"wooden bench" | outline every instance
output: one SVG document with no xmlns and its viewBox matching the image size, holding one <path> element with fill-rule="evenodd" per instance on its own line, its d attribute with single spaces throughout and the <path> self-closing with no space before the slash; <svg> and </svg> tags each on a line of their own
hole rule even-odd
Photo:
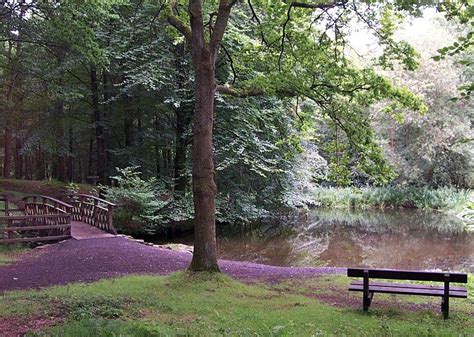
<svg viewBox="0 0 474 337">
<path fill-rule="evenodd" d="M 467 289 L 463 287 L 458 287 L 450 286 L 450 282 L 463 283 L 467 283 L 467 274 L 457 273 L 434 272 L 416 271 L 377 269 L 348 268 L 347 273 L 347 277 L 362 277 L 364 280 L 355 280 L 350 283 L 349 291 L 357 291 L 363 293 L 363 310 L 367 311 L 371 304 L 374 293 L 400 294 L 407 295 L 436 296 L 442 298 L 441 309 L 444 319 L 448 318 L 449 312 L 449 298 L 467 298 Z M 373 282 L 368 282 L 371 279 L 402 280 L 444 282 L 444 286 L 439 286 L 428 284 L 385 283 Z"/>
</svg>

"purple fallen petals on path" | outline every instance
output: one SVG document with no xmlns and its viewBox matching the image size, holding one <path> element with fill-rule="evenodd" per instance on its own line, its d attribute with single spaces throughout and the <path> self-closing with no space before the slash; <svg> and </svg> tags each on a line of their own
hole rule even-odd
<svg viewBox="0 0 474 337">
<path fill-rule="evenodd" d="M 82 240 L 70 240 L 40 249 L 36 249 L 26 255 L 19 261 L 13 264 L 0 267 L 0 292 L 18 289 L 38 288 L 77 282 L 87 282 L 133 274 L 153 274 L 164 275 L 188 268 L 191 261 L 191 254 L 153 247 L 141 244 L 125 238 L 117 237 L 113 238 Z M 317 276 L 322 274 L 346 272 L 344 268 L 325 268 L 279 267 L 243 262 L 220 260 L 219 264 L 223 272 L 234 278 L 242 280 L 264 279 L 273 283 L 285 278 Z"/>
</svg>

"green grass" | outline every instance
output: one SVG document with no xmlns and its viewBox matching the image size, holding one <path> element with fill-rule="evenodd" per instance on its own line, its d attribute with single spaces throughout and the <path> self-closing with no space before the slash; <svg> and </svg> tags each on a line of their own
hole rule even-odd
<svg viewBox="0 0 474 337">
<path fill-rule="evenodd" d="M 365 208 L 375 207 L 384 208 L 409 208 L 428 209 L 451 210 L 460 209 L 466 205 L 472 197 L 472 192 L 468 190 L 459 190 L 452 188 L 441 188 L 437 189 L 421 188 L 399 188 L 382 187 L 378 188 L 319 188 L 314 191 L 313 197 L 317 204 L 323 207 L 342 207 Z"/>
<path fill-rule="evenodd" d="M 118 279 L 101 281 L 90 284 L 77 284 L 46 289 L 41 291 L 13 292 L 5 294 L 0 304 L 0 319 L 9 317 L 24 318 L 25 322 L 30 317 L 60 317 L 60 324 L 33 335 L 46 336 L 210 336 L 218 335 L 241 336 L 451 336 L 470 336 L 474 334 L 473 297 L 466 301 L 454 300 L 451 307 L 451 318 L 445 322 L 436 311 L 424 309 L 412 311 L 388 307 L 374 305 L 368 313 L 349 307 L 336 307 L 302 295 L 308 292 L 312 294 L 338 294 L 343 299 L 348 296 L 346 288 L 349 281 L 346 277 L 325 277 L 304 281 L 287 282 L 274 287 L 263 285 L 246 285 L 222 275 L 210 274 L 190 274 L 181 272 L 167 277 L 141 276 L 131 276 Z M 472 280 L 469 286 L 472 295 L 473 287 Z M 401 301 L 412 301 L 401 297 Z"/>
<path fill-rule="evenodd" d="M 12 262 L 16 261 L 19 255 L 29 250 L 29 248 L 23 245 L 12 245 L 0 244 L 0 266 L 12 263 Z"/>
</svg>

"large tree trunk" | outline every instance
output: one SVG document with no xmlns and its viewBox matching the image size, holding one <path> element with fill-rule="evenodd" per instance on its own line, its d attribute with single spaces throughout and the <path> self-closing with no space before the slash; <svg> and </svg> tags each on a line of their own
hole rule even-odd
<svg viewBox="0 0 474 337">
<path fill-rule="evenodd" d="M 213 144 L 212 143 L 213 129 L 214 97 L 216 88 L 215 77 L 215 70 L 216 58 L 226 29 L 232 6 L 238 1 L 234 0 L 220 0 L 215 22 L 211 19 L 206 25 L 209 25 L 210 39 L 208 43 L 205 36 L 208 32 L 203 21 L 202 0 L 190 0 L 188 9 L 190 20 L 190 29 L 177 18 L 172 15 L 167 16 L 168 22 L 182 33 L 188 43 L 190 43 L 195 77 L 195 108 L 193 122 L 193 170 L 192 174 L 193 180 L 193 193 L 195 217 L 194 222 L 194 252 L 190 270 L 197 271 L 219 271 L 217 260 L 217 249 L 215 223 L 215 200 L 217 189 L 214 179 Z"/>
<path fill-rule="evenodd" d="M 217 188 L 214 179 L 213 147 L 212 138 L 215 84 L 214 86 L 214 68 L 211 62 L 211 56 L 208 49 L 203 49 L 195 56 L 196 84 L 195 94 L 196 102 L 194 115 L 193 138 L 193 170 L 192 174 L 193 180 L 193 190 L 195 217 L 194 222 L 194 252 L 190 270 L 200 271 L 204 270 L 208 271 L 219 270 L 217 262 L 217 250 L 215 224 L 215 199 Z"/>
<path fill-rule="evenodd" d="M 217 188 L 214 179 L 213 144 L 212 140 L 215 86 L 215 77 L 214 58 L 209 45 L 205 40 L 201 1 L 190 1 L 189 8 L 192 32 L 191 43 L 193 66 L 195 73 L 195 108 L 193 122 L 193 149 L 192 153 L 193 165 L 192 177 L 193 181 L 193 195 L 195 216 L 194 223 L 194 251 L 190 269 L 194 271 L 219 271 L 217 260 L 217 249 L 215 223 L 215 199 Z"/>
</svg>

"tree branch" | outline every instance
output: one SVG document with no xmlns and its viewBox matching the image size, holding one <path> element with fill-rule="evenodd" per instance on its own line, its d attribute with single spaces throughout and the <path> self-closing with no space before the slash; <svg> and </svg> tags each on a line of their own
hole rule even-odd
<svg viewBox="0 0 474 337">
<path fill-rule="evenodd" d="M 345 5 L 348 1 L 349 0 L 344 0 L 340 1 L 334 1 L 326 3 L 314 4 L 309 3 L 293 2 L 290 5 L 290 7 L 294 7 L 312 9 L 329 9 L 337 6 L 341 6 Z"/>
<path fill-rule="evenodd" d="M 262 96 L 266 94 L 265 90 L 259 89 L 238 89 L 223 85 L 216 85 L 216 91 L 222 94 L 236 97 L 241 98 L 249 97 Z M 276 95 L 287 97 L 294 97 L 298 95 L 298 93 L 292 90 L 288 89 L 281 89 L 276 91 Z"/>
<path fill-rule="evenodd" d="M 265 94 L 266 93 L 262 90 L 241 90 L 222 85 L 217 85 L 216 87 L 216 91 L 222 94 L 241 98 L 257 96 L 261 96 Z"/>
<path fill-rule="evenodd" d="M 281 49 L 278 61 L 278 67 L 281 72 L 281 65 L 283 57 L 286 37 L 286 28 L 288 24 L 291 19 L 291 12 L 293 7 L 297 8 L 314 9 L 321 9 L 327 11 L 328 9 L 340 6 L 345 6 L 348 0 L 343 0 L 339 1 L 335 0 L 335 1 L 324 3 L 316 4 L 296 2 L 292 2 L 289 7 L 287 13 L 287 18 L 283 25 L 282 32 Z"/>
<path fill-rule="evenodd" d="M 253 7 L 251 0 L 248 0 L 248 4 L 251 10 L 252 14 L 252 19 L 255 19 L 259 27 L 261 38 L 262 42 L 268 47 L 269 45 L 266 39 L 262 29 L 262 25 L 260 20 L 258 17 L 256 12 Z"/>
<path fill-rule="evenodd" d="M 230 63 L 231 71 L 232 69 L 233 77 L 232 84 L 235 84 L 237 77 L 236 71 L 234 65 L 233 59 L 231 55 L 224 45 L 222 43 L 222 47 Z"/>
<path fill-rule="evenodd" d="M 215 57 L 220 46 L 227 26 L 231 10 L 233 6 L 238 0 L 219 0 L 219 6 L 218 10 L 216 23 L 215 23 L 211 38 L 210 45 L 212 55 Z"/>
<path fill-rule="evenodd" d="M 191 29 L 182 21 L 175 16 L 171 14 L 168 14 L 166 18 L 168 23 L 182 34 L 185 38 L 187 42 L 191 42 Z"/>
</svg>

